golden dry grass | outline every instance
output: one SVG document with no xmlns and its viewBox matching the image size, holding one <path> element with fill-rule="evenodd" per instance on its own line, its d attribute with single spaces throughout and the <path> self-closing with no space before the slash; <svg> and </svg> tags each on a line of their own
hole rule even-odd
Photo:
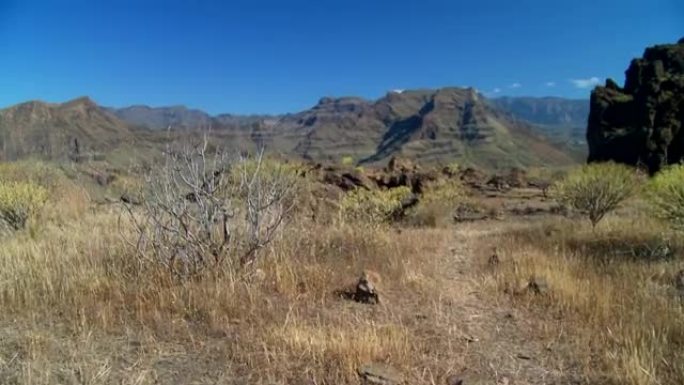
<svg viewBox="0 0 684 385">
<path fill-rule="evenodd" d="M 498 244 L 503 264 L 493 269 L 494 279 L 488 285 L 494 295 L 512 298 L 515 304 L 527 310 L 529 318 L 538 320 L 536 330 L 552 345 L 560 335 L 565 334 L 571 342 L 573 353 L 581 361 L 585 377 L 592 383 L 645 385 L 666 384 L 680 384 L 684 382 L 684 313 L 681 299 L 674 286 L 673 277 L 684 265 L 682 258 L 682 241 L 679 235 L 670 233 L 660 224 L 647 217 L 635 215 L 628 210 L 631 215 L 614 216 L 602 223 L 593 232 L 587 223 L 560 219 L 550 219 L 530 226 L 514 228 L 489 241 Z M 549 295 L 537 296 L 525 292 L 525 285 L 532 276 L 545 277 L 550 287 Z M 666 242 L 671 253 L 663 252 Z"/>
<path fill-rule="evenodd" d="M 140 264 L 123 239 L 131 233 L 117 205 L 96 205 L 85 190 L 65 180 L 59 183 L 46 210 L 24 231 L 0 238 L 0 384 L 190 384 L 358 384 L 358 365 L 372 361 L 387 362 L 407 375 L 410 384 L 438 384 L 450 373 L 468 370 L 499 380 L 524 372 L 516 383 L 545 383 L 544 372 L 565 379 L 566 362 L 578 362 L 583 375 L 592 384 L 680 384 L 684 378 L 684 313 L 671 281 L 683 264 L 684 241 L 640 213 L 644 210 L 634 205 L 601 223 L 594 232 L 585 222 L 549 217 L 543 220 L 482 223 L 478 226 L 429 223 L 437 228 L 405 228 L 337 222 L 333 204 L 313 217 L 306 206 L 294 212 L 279 237 L 263 251 L 255 265 L 243 271 L 225 267 L 200 279 L 179 281 L 163 270 Z M 369 269 L 382 276 L 380 305 L 364 305 L 341 299 L 335 292 L 353 285 L 360 272 Z M 502 262 L 498 267 L 485 266 L 482 250 L 468 250 L 470 240 L 498 246 Z M 533 275 L 545 277 L 551 286 L 548 296 L 524 295 L 521 287 Z M 507 311 L 512 305 L 522 308 L 531 330 L 516 326 L 497 310 Z M 539 360 L 519 362 L 516 352 L 535 347 Z M 658 259 L 664 233 L 676 258 Z M 487 289 L 482 297 L 476 290 L 481 283 Z M 491 209 L 504 205 L 497 197 Z"/>
<path fill-rule="evenodd" d="M 0 258 L 0 376 L 7 384 L 99 383 L 265 383 L 357 383 L 356 367 L 368 361 L 388 362 L 411 375 L 417 383 L 427 383 L 462 360 L 459 356 L 430 337 L 439 327 L 426 320 L 415 324 L 414 312 L 444 312 L 429 295 L 440 283 L 432 278 L 439 267 L 433 256 L 445 247 L 443 232 L 405 231 L 400 235 L 389 227 L 318 224 L 302 218 L 288 225 L 253 268 L 245 271 L 225 270 L 213 276 L 181 282 L 170 278 L 166 272 L 141 266 L 122 240 L 130 230 L 120 227 L 120 208 L 115 205 L 93 205 L 84 191 L 73 185 L 68 194 L 58 196 L 30 229 L 1 239 Z M 353 283 L 363 269 L 373 269 L 383 277 L 383 304 L 375 306 L 358 304 L 340 299 L 334 292 Z M 443 314 L 428 319 L 444 319 Z"/>
</svg>

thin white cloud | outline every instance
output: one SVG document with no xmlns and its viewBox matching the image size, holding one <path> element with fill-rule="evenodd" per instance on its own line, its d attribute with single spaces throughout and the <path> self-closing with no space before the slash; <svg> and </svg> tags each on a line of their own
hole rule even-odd
<svg viewBox="0 0 684 385">
<path fill-rule="evenodd" d="M 552 81 L 548 81 L 550 82 L 546 82 L 545 85 L 548 87 L 555 87 L 556 85 L 556 83 Z"/>
<path fill-rule="evenodd" d="M 575 87 L 580 88 L 589 88 L 599 84 L 600 83 L 600 79 L 599 78 L 594 76 L 586 79 L 571 79 L 570 81 Z"/>
<path fill-rule="evenodd" d="M 501 89 L 499 88 L 494 88 L 492 92 L 495 93 L 500 93 L 501 91 Z"/>
<path fill-rule="evenodd" d="M 523 86 L 520 83 L 516 82 L 512 84 L 508 87 L 513 88 L 519 88 Z"/>
</svg>

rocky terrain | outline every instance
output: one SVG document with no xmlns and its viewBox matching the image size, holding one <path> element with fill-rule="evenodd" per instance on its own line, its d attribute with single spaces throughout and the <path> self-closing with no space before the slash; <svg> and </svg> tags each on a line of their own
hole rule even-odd
<svg viewBox="0 0 684 385">
<path fill-rule="evenodd" d="M 589 147 L 589 161 L 599 161 L 612 160 L 633 165 L 644 165 L 652 174 L 665 165 L 680 162 L 684 157 L 684 132 L 682 128 L 684 121 L 684 38 L 676 44 L 657 45 L 646 49 L 642 58 L 634 59 L 627 70 L 624 87 L 620 87 L 614 80 L 608 79 L 604 87 L 597 87 L 592 93 L 587 135 Z"/>
</svg>

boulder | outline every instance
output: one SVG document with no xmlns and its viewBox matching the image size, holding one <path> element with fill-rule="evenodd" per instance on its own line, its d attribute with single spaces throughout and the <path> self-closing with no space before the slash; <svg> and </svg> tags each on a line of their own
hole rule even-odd
<svg viewBox="0 0 684 385">
<path fill-rule="evenodd" d="M 322 179 L 323 183 L 336 186 L 345 192 L 356 188 L 371 189 L 375 187 L 372 181 L 362 173 L 356 170 L 342 170 L 330 167 L 326 169 L 323 174 Z"/>
<path fill-rule="evenodd" d="M 538 276 L 534 276 L 528 281 L 527 288 L 531 293 L 543 295 L 549 292 L 549 286 L 547 280 L 543 277 Z"/>
<path fill-rule="evenodd" d="M 684 269 L 682 270 L 681 270 L 675 275 L 674 282 L 675 289 L 682 295 L 684 296 Z"/>
<path fill-rule="evenodd" d="M 682 127 L 684 123 L 684 44 L 681 39 L 677 44 L 657 45 L 646 49 L 642 58 L 634 59 L 627 70 L 624 88 L 619 86 L 609 78 L 604 87 L 596 87 L 591 95 L 587 132 L 587 138 L 589 146 L 589 162 L 610 160 L 631 165 L 643 165 L 653 174 L 666 165 L 680 162 L 684 158 L 684 131 Z"/>
<path fill-rule="evenodd" d="M 495 247 L 494 247 L 492 255 L 489 257 L 488 262 L 489 265 L 494 266 L 498 265 L 500 262 L 500 258 L 498 253 L 498 249 Z"/>
<path fill-rule="evenodd" d="M 405 379 L 401 372 L 394 368 L 386 364 L 378 363 L 369 363 L 364 365 L 363 365 L 358 369 L 358 373 L 361 378 L 363 385 L 399 385 L 405 383 Z"/>
<path fill-rule="evenodd" d="M 378 274 L 368 271 L 364 271 L 358 280 L 353 297 L 354 300 L 361 303 L 378 304 L 380 301 L 380 297 L 378 287 L 380 278 Z"/>
<path fill-rule="evenodd" d="M 488 381 L 484 378 L 480 376 L 473 374 L 453 374 L 446 377 L 445 382 L 446 385 L 478 385 L 493 384 L 496 383 L 492 381 Z"/>
</svg>

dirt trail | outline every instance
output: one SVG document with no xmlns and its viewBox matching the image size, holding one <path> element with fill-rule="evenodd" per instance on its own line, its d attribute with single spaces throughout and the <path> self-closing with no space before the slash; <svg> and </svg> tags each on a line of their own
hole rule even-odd
<svg viewBox="0 0 684 385">
<path fill-rule="evenodd" d="M 488 244 L 494 234 L 521 223 L 481 222 L 458 226 L 453 233 L 451 245 L 444 253 L 444 274 L 452 282 L 447 293 L 450 297 L 453 305 L 461 315 L 454 320 L 469 346 L 466 362 L 467 366 L 464 376 L 468 384 L 580 384 L 579 368 L 569 361 L 567 348 L 562 341 L 565 337 L 561 336 L 552 344 L 542 340 L 539 329 L 547 320 L 535 319 L 536 315 L 526 310 L 516 309 L 510 302 L 485 292 L 486 281 L 493 279 L 485 267 L 494 245 Z"/>
</svg>

